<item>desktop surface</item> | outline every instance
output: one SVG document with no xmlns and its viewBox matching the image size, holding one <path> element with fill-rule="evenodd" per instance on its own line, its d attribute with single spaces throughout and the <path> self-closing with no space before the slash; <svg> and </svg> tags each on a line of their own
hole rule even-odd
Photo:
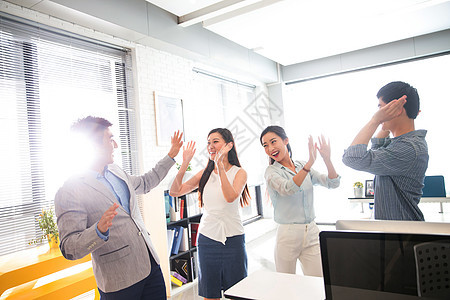
<svg viewBox="0 0 450 300">
<path fill-rule="evenodd" d="M 316 277 L 282 273 L 260 270 L 251 274 L 224 292 L 224 296 L 228 299 L 247 300 L 275 300 L 284 299 L 325 300 L 323 277 Z"/>
<path fill-rule="evenodd" d="M 336 230 L 368 231 L 374 231 L 396 233 L 438 234 L 443 234 L 450 235 L 450 223 L 438 222 L 412 221 L 383 220 L 382 220 L 336 220 Z"/>
</svg>

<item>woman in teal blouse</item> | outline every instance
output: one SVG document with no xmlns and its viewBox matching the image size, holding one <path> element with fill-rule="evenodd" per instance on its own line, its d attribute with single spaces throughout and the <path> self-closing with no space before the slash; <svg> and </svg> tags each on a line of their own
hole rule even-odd
<svg viewBox="0 0 450 300">
<path fill-rule="evenodd" d="M 281 126 L 269 126 L 261 134 L 260 141 L 270 159 L 270 165 L 266 168 L 265 176 L 268 190 L 274 209 L 274 220 L 278 225 L 275 249 L 275 258 L 276 270 L 279 272 L 296 274 L 296 261 L 299 258 L 304 275 L 322 276 L 319 240 L 319 230 L 314 221 L 315 217 L 313 201 L 313 185 L 321 185 L 328 188 L 337 188 L 340 183 L 340 177 L 336 172 L 330 158 L 330 146 L 322 135 L 319 139 L 319 145 L 313 142 L 311 135 L 308 142 L 309 154 L 308 162 L 292 160 L 292 152 L 287 135 Z M 317 156 L 317 150 L 324 161 L 328 171 L 327 175 L 318 172 L 312 168 Z"/>
</svg>

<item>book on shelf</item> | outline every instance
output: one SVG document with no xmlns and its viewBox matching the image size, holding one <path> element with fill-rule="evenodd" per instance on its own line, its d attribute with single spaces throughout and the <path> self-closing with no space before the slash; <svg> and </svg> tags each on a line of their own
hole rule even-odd
<svg viewBox="0 0 450 300">
<path fill-rule="evenodd" d="M 170 252 L 174 255 L 178 254 L 180 247 L 182 238 L 184 231 L 182 226 L 176 226 L 175 228 L 174 226 L 175 233 L 172 246 L 172 251 Z"/>
<path fill-rule="evenodd" d="M 201 209 L 199 205 L 198 196 L 198 194 L 196 193 L 190 193 L 185 196 L 186 200 L 186 204 L 185 202 L 187 216 L 185 217 L 191 217 L 197 215 L 198 215 L 201 213 Z"/>
<path fill-rule="evenodd" d="M 167 230 L 167 234 L 168 252 L 168 256 L 170 257 L 172 250 L 175 233 L 175 230 L 172 228 L 168 228 Z"/>
<path fill-rule="evenodd" d="M 179 286 L 182 286 L 183 282 L 177 278 L 175 276 L 171 275 L 171 280 L 172 284 Z"/>
<path fill-rule="evenodd" d="M 197 242 L 198 228 L 200 223 L 197 222 L 193 222 L 188 225 L 190 225 L 191 237 L 191 247 L 195 247 L 197 246 Z"/>
<path fill-rule="evenodd" d="M 179 208 L 180 219 L 183 219 L 185 217 L 184 214 L 184 206 L 185 200 L 181 198 L 180 201 L 180 210 Z"/>
<path fill-rule="evenodd" d="M 171 275 L 178 279 L 179 280 L 183 283 L 187 283 L 187 279 L 186 278 L 182 276 L 178 273 L 174 271 L 170 271 Z"/>
<path fill-rule="evenodd" d="M 195 279 L 197 278 L 198 274 L 198 252 L 196 251 L 194 251 L 191 257 L 191 262 L 192 278 Z"/>
<path fill-rule="evenodd" d="M 179 213 L 180 212 L 175 211 L 175 210 L 171 205 L 170 210 L 170 220 L 171 222 L 180 220 Z"/>
<path fill-rule="evenodd" d="M 176 272 L 182 276 L 187 279 L 188 282 L 192 282 L 192 278 L 191 273 L 192 275 L 191 268 L 191 263 L 189 258 L 189 260 L 184 258 L 178 258 L 171 260 L 172 270 Z"/>
<path fill-rule="evenodd" d="M 172 197 L 171 202 L 172 204 L 170 208 L 170 221 L 178 221 L 184 218 L 185 216 L 184 212 L 183 214 L 185 207 L 184 209 L 185 204 L 184 203 L 184 199 L 176 197 Z"/>
<path fill-rule="evenodd" d="M 165 203 L 165 207 L 166 221 L 168 224 L 170 221 L 170 216 L 171 200 L 171 196 L 167 193 L 169 192 L 164 192 Z"/>
<path fill-rule="evenodd" d="M 183 231 L 183 236 L 182 234 L 181 242 L 179 250 L 180 251 L 182 252 L 190 250 L 189 249 L 189 243 L 188 228 L 184 227 L 182 227 Z"/>
</svg>

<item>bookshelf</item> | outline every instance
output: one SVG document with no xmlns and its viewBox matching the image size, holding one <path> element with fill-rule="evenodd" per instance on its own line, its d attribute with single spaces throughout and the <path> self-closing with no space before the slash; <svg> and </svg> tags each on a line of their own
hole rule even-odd
<svg viewBox="0 0 450 300">
<path fill-rule="evenodd" d="M 190 258 L 195 257 L 197 251 L 196 247 L 191 247 L 186 251 L 182 251 L 175 255 L 169 255 L 167 232 L 167 227 L 177 226 L 188 227 L 189 225 L 200 221 L 202 214 L 201 212 L 197 214 L 189 215 L 184 214 L 185 218 L 179 220 L 167 222 L 165 208 L 165 198 L 164 193 L 168 191 L 161 187 L 156 187 L 146 194 L 142 195 L 141 212 L 147 229 L 150 234 L 152 242 L 160 260 L 160 265 L 164 278 L 166 286 L 167 296 L 170 297 L 181 292 L 186 289 L 192 286 L 192 282 L 184 284 L 180 287 L 171 285 L 171 264 L 174 259 L 181 258 Z M 260 187 L 256 185 L 254 196 L 251 188 L 253 202 L 259 216 L 260 208 L 261 196 Z M 197 199 L 197 192 L 192 192 L 192 197 Z"/>
<path fill-rule="evenodd" d="M 195 281 L 186 283 L 179 287 L 175 286 L 171 284 L 171 276 L 170 272 L 173 261 L 178 258 L 191 259 L 196 256 L 196 247 L 191 247 L 186 251 L 179 251 L 179 253 L 175 255 L 169 255 L 169 249 L 167 235 L 167 228 L 175 226 L 180 226 L 185 227 L 191 225 L 189 224 L 200 222 L 202 214 L 200 213 L 184 218 L 176 221 L 167 222 L 165 210 L 165 192 L 168 192 L 161 187 L 156 187 L 146 194 L 142 196 L 142 201 L 141 210 L 147 230 L 150 234 L 152 242 L 160 259 L 160 265 L 166 285 L 167 296 L 170 297 L 192 286 Z M 193 196 L 197 197 L 197 192 L 192 192 Z"/>
<path fill-rule="evenodd" d="M 174 295 L 182 291 L 192 285 L 195 281 L 197 277 L 198 263 L 196 241 L 198 228 L 202 215 L 201 211 L 198 207 L 198 199 L 197 192 L 196 191 L 180 197 L 170 197 L 170 211 L 166 210 L 166 222 L 167 230 L 173 230 L 179 228 L 183 231 L 182 238 L 178 237 L 179 243 L 179 249 L 175 251 L 176 238 L 171 242 L 170 234 L 167 235 L 167 244 L 169 263 L 169 273 L 174 270 L 188 280 L 186 284 L 185 282 L 182 286 L 170 285 L 170 295 Z M 166 202 L 168 197 L 168 191 L 164 191 L 164 195 Z M 183 273 L 183 265 L 187 265 L 187 273 Z"/>
</svg>

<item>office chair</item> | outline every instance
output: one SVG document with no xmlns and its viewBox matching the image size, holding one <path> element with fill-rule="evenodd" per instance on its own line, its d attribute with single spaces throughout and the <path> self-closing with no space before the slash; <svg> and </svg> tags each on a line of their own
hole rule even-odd
<svg viewBox="0 0 450 300">
<path fill-rule="evenodd" d="M 439 242 L 428 242 L 415 245 L 414 250 L 416 265 L 417 286 L 418 292 L 418 296 L 422 297 L 444 299 L 450 299 L 450 240 L 446 243 L 441 241 Z"/>
<path fill-rule="evenodd" d="M 424 181 L 424 186 L 422 191 L 423 193 L 422 197 L 446 197 L 445 183 L 444 178 L 441 174 L 436 176 L 425 176 Z"/>
</svg>

